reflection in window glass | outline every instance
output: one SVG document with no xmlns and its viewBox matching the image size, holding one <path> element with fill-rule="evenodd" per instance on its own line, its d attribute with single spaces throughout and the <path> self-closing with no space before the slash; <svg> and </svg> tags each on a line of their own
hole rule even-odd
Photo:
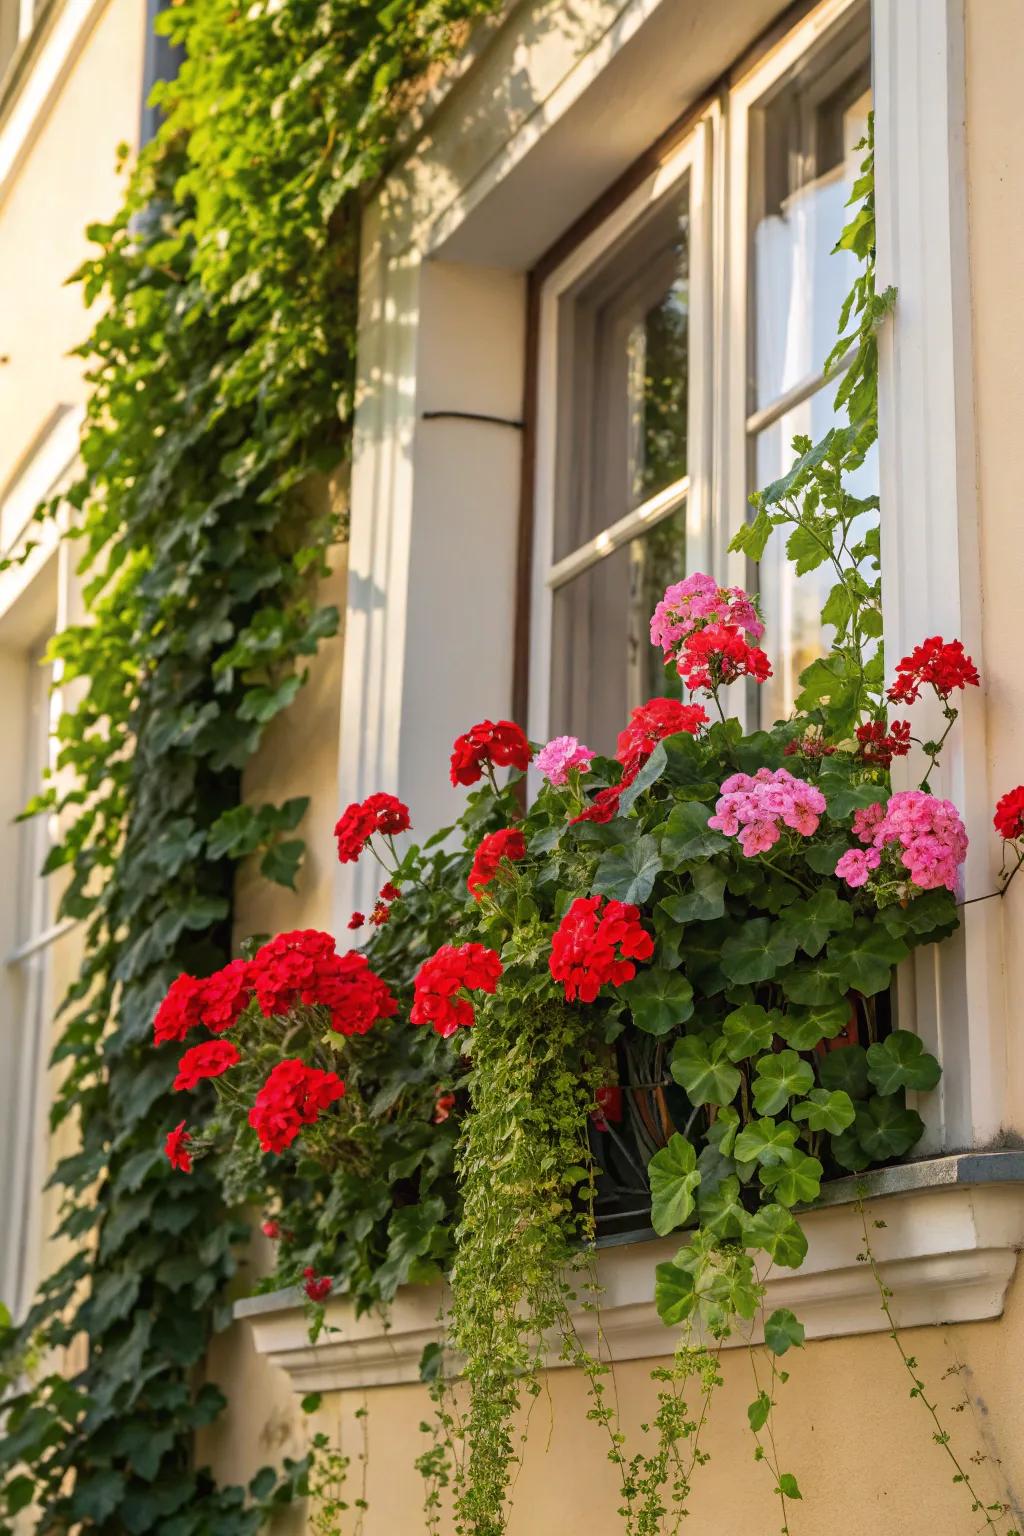
<svg viewBox="0 0 1024 1536">
<path fill-rule="evenodd" d="M 680 696 L 679 678 L 666 679 L 659 651 L 649 643 L 650 616 L 665 587 L 684 574 L 685 507 L 562 586 L 554 592 L 553 637 L 554 668 L 550 718 L 552 731 L 574 734 L 600 752 L 611 753 L 631 708 L 655 695 Z"/>
<path fill-rule="evenodd" d="M 560 314 L 560 447 L 554 559 L 562 558 L 687 473 L 687 406 L 689 274 L 689 193 L 686 184 L 563 299 Z"/>
</svg>

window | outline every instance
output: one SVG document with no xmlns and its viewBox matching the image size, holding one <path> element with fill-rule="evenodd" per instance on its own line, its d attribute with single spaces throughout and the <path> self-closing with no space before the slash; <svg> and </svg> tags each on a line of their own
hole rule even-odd
<svg viewBox="0 0 1024 1536">
<path fill-rule="evenodd" d="M 726 549 L 752 490 L 781 476 L 791 464 L 793 435 L 822 436 L 830 427 L 834 389 L 820 374 L 854 270 L 852 258 L 831 254 L 843 226 L 870 106 L 870 16 L 865 0 L 826 0 L 707 110 L 685 141 L 544 279 L 540 297 L 530 718 L 532 736 L 571 731 L 599 751 L 610 752 L 630 708 L 651 696 L 680 690 L 649 643 L 648 620 L 665 586 L 692 570 L 709 569 L 722 580 L 760 586 L 774 675 L 756 701 L 764 725 L 791 712 L 800 672 L 829 643 L 819 621 L 827 574 L 797 580 L 777 539 L 758 571 L 738 569 Z M 860 471 L 859 495 L 877 490 L 877 466 L 873 455 Z"/>
</svg>

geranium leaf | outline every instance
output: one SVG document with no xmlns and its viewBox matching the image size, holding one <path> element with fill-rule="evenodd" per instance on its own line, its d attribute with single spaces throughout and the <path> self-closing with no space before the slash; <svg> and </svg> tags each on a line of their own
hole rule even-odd
<svg viewBox="0 0 1024 1536">
<path fill-rule="evenodd" d="M 850 1005 L 845 1000 L 830 1007 L 789 1009 L 781 1017 L 777 1031 L 789 1046 L 798 1051 L 810 1051 L 823 1039 L 832 1039 L 846 1027 L 850 1018 Z"/>
<path fill-rule="evenodd" d="M 786 909 L 782 922 L 791 933 L 797 946 L 810 956 L 816 955 L 833 935 L 853 927 L 854 911 L 849 902 L 842 900 L 832 888 L 826 886 L 810 897 L 793 903 Z"/>
<path fill-rule="evenodd" d="M 762 1389 L 755 1400 L 747 1407 L 747 1413 L 749 1425 L 752 1431 L 756 1433 L 762 1429 L 767 1421 L 772 1407 L 772 1401 L 767 1392 Z"/>
<path fill-rule="evenodd" d="M 682 895 L 665 898 L 659 905 L 676 922 L 681 924 L 691 921 L 707 921 L 721 917 L 725 912 L 724 897 L 726 882 L 725 872 L 710 864 L 697 866 L 690 874 L 692 889 Z"/>
<path fill-rule="evenodd" d="M 725 942 L 722 948 L 721 965 L 729 980 L 737 983 L 756 982 L 771 979 L 781 969 L 792 961 L 796 948 L 796 939 L 784 926 L 782 922 L 759 917 L 745 923 L 741 931 Z"/>
<path fill-rule="evenodd" d="M 739 1089 L 741 1078 L 740 1072 L 724 1058 L 725 1041 L 687 1035 L 676 1043 L 670 1061 L 670 1070 L 674 1080 L 684 1088 L 693 1105 L 711 1103 L 724 1106 L 730 1103 Z"/>
<path fill-rule="evenodd" d="M 662 854 L 667 868 L 675 868 L 686 862 L 710 857 L 729 848 L 729 840 L 717 830 L 709 829 L 707 823 L 712 813 L 709 807 L 696 801 L 688 801 L 675 805 L 662 830 L 661 837 Z"/>
<path fill-rule="evenodd" d="M 655 879 L 663 867 L 656 840 L 648 835 L 643 835 L 626 845 L 609 849 L 599 861 L 592 885 L 594 892 L 638 906 L 646 902 L 652 892 Z"/>
<path fill-rule="evenodd" d="M 782 1108 L 791 1098 L 802 1097 L 813 1086 L 814 1076 L 812 1067 L 801 1059 L 795 1051 L 787 1049 L 775 1054 L 762 1057 L 756 1064 L 756 1075 L 752 1087 L 754 1102 L 759 1114 L 770 1115 Z"/>
<path fill-rule="evenodd" d="M 784 1355 L 790 1347 L 802 1347 L 805 1340 L 805 1331 L 804 1326 L 789 1309 L 781 1308 L 774 1311 L 766 1321 L 764 1327 L 765 1344 L 776 1355 Z"/>
<path fill-rule="evenodd" d="M 908 950 L 902 939 L 889 933 L 885 927 L 860 918 L 853 929 L 832 939 L 827 947 L 830 966 L 835 966 L 840 977 L 844 990 L 857 990 L 868 997 L 888 988 L 893 967 L 906 957 Z"/>
<path fill-rule="evenodd" d="M 658 1235 L 665 1235 L 685 1225 L 695 1208 L 695 1192 L 700 1182 L 700 1174 L 696 1166 L 696 1153 L 694 1147 L 682 1135 L 675 1133 L 664 1148 L 655 1154 L 647 1166 L 652 1199 L 652 1224 Z"/>
<path fill-rule="evenodd" d="M 845 1091 L 852 1099 L 867 1099 L 870 1089 L 866 1052 L 859 1046 L 842 1046 L 828 1052 L 817 1061 L 819 1081 L 824 1089 Z"/>
<path fill-rule="evenodd" d="M 924 1124 L 917 1112 L 903 1106 L 897 1097 L 876 1097 L 857 1110 L 855 1128 L 858 1141 L 863 1149 L 873 1161 L 883 1161 L 904 1155 L 923 1136 Z"/>
<path fill-rule="evenodd" d="M 659 1317 L 667 1326 L 676 1326 L 690 1316 L 696 1305 L 696 1298 L 693 1274 L 672 1262 L 662 1262 L 655 1267 L 655 1304 Z"/>
<path fill-rule="evenodd" d="M 732 1011 L 725 1019 L 722 1027 L 726 1045 L 726 1052 L 732 1061 L 737 1062 L 768 1050 L 779 1024 L 781 1016 L 776 1010 L 769 1012 L 758 1004 L 747 1003 Z"/>
<path fill-rule="evenodd" d="M 665 772 L 667 761 L 664 745 L 659 742 L 633 781 L 622 793 L 619 800 L 619 814 L 625 816 L 630 810 L 638 797 L 654 784 Z"/>
<path fill-rule="evenodd" d="M 818 1159 L 793 1149 L 782 1163 L 761 1168 L 759 1176 L 763 1187 L 772 1192 L 777 1200 L 788 1207 L 798 1203 L 809 1203 L 817 1198 L 820 1189 L 823 1167 Z"/>
<path fill-rule="evenodd" d="M 777 1123 L 770 1116 L 749 1123 L 737 1136 L 735 1143 L 735 1157 L 742 1162 L 756 1162 L 763 1166 L 772 1166 L 782 1163 L 794 1150 L 799 1134 L 798 1127 L 787 1120 Z"/>
<path fill-rule="evenodd" d="M 854 1103 L 847 1093 L 841 1090 L 828 1091 L 822 1088 L 810 1089 L 806 1100 L 792 1107 L 791 1112 L 793 1120 L 807 1123 L 809 1130 L 816 1133 L 824 1131 L 834 1135 L 841 1133 L 854 1123 L 856 1112 Z"/>
<path fill-rule="evenodd" d="M 762 1207 L 748 1220 L 744 1236 L 744 1245 L 748 1248 L 758 1248 L 764 1250 L 774 1262 L 782 1266 L 795 1269 L 799 1267 L 807 1253 L 807 1239 L 801 1227 L 789 1210 L 778 1204 L 769 1204 Z"/>
<path fill-rule="evenodd" d="M 648 1034 L 655 1036 L 664 1035 L 691 1017 L 693 1012 L 693 986 L 687 978 L 678 972 L 655 968 L 643 971 L 620 989 L 620 995 L 629 1007 L 636 1027 Z"/>
<path fill-rule="evenodd" d="M 919 1037 L 906 1030 L 895 1030 L 883 1041 L 873 1044 L 867 1048 L 868 1075 L 872 1084 L 880 1094 L 891 1094 L 904 1087 L 917 1091 L 929 1091 L 936 1086 L 941 1075 L 941 1068 L 936 1058 L 925 1051 L 923 1044 Z"/>
</svg>

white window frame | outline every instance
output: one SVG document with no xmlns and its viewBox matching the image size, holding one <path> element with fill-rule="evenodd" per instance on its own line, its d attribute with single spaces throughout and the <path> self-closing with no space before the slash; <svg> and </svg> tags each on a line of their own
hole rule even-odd
<svg viewBox="0 0 1024 1536">
<path fill-rule="evenodd" d="M 539 307 L 536 467 L 535 471 L 528 730 L 533 739 L 543 739 L 560 724 L 549 719 L 551 688 L 551 641 L 555 590 L 685 505 L 687 565 L 694 560 L 690 541 L 702 542 L 711 506 L 712 456 L 712 218 L 710 192 L 713 158 L 711 150 L 717 112 L 713 107 L 683 140 L 543 282 Z M 562 558 L 555 560 L 557 453 L 558 449 L 559 313 L 564 295 L 636 226 L 640 218 L 670 195 L 690 176 L 689 287 L 688 475 L 651 497 Z"/>
</svg>

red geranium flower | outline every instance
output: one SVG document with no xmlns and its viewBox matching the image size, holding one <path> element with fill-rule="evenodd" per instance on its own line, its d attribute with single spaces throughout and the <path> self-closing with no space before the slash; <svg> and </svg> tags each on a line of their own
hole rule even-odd
<svg viewBox="0 0 1024 1536">
<path fill-rule="evenodd" d="M 444 945 L 420 967 L 414 982 L 414 1003 L 409 1017 L 413 1024 L 432 1024 L 437 1033 L 447 1038 L 460 1026 L 472 1027 L 475 1017 L 473 1005 L 468 999 L 455 995 L 460 992 L 477 991 L 493 994 L 503 970 L 499 955 L 480 943 L 470 942 L 460 946 Z"/>
<path fill-rule="evenodd" d="M 503 859 L 517 861 L 525 858 L 526 848 L 523 833 L 517 828 L 507 828 L 495 832 L 484 837 L 476 849 L 471 870 L 467 880 L 467 887 L 475 899 L 479 900 L 481 892 L 494 878 Z"/>
<path fill-rule="evenodd" d="M 378 902 L 374 907 L 370 915 L 370 922 L 375 926 L 380 927 L 387 923 L 390 917 L 390 909 L 384 902 Z"/>
<path fill-rule="evenodd" d="M 363 926 L 366 920 L 364 915 L 360 912 L 354 912 L 350 918 L 347 925 L 349 930 L 356 930 Z"/>
<path fill-rule="evenodd" d="M 372 836 L 377 833 L 392 837 L 411 828 L 409 808 L 396 797 L 386 792 L 380 792 L 369 796 L 363 803 L 350 803 L 334 827 L 340 863 L 353 862 L 358 859 Z"/>
<path fill-rule="evenodd" d="M 668 697 L 656 697 L 632 710 L 629 724 L 618 736 L 616 757 L 623 767 L 622 787 L 632 782 L 659 742 L 672 735 L 683 733 L 696 735 L 702 725 L 707 723 L 708 717 L 703 706 L 685 703 Z"/>
<path fill-rule="evenodd" d="M 187 1148 L 191 1139 L 190 1134 L 185 1128 L 186 1123 L 183 1119 L 172 1131 L 168 1132 L 165 1141 L 165 1154 L 172 1168 L 190 1174 L 193 1167 L 191 1155 Z"/>
<path fill-rule="evenodd" d="M 191 1029 L 201 1022 L 200 1008 L 204 983 L 188 974 L 181 974 L 171 985 L 156 1014 L 154 1021 L 154 1041 L 158 1045 L 171 1041 L 182 1041 Z"/>
<path fill-rule="evenodd" d="M 610 899 L 605 907 L 603 896 L 574 899 L 553 936 L 549 967 L 553 979 L 563 982 L 566 999 L 594 1002 L 602 985 L 609 983 L 617 987 L 634 978 L 637 969 L 632 960 L 646 960 L 654 953 L 653 939 L 640 924 L 638 907 Z"/>
<path fill-rule="evenodd" d="M 194 1089 L 202 1079 L 220 1076 L 240 1061 L 240 1054 L 236 1045 L 230 1040 L 212 1040 L 196 1045 L 185 1052 L 180 1061 L 173 1087 L 176 1091 Z"/>
<path fill-rule="evenodd" d="M 856 737 L 860 746 L 860 756 L 865 763 L 889 768 L 893 758 L 907 756 L 911 746 L 909 721 L 893 721 L 888 731 L 884 721 L 872 720 L 857 726 Z"/>
<path fill-rule="evenodd" d="M 729 684 L 745 676 L 749 676 L 761 684 L 773 673 L 765 651 L 748 643 L 740 627 L 728 624 L 713 624 L 692 632 L 685 638 L 677 666 L 689 689 L 710 691 L 719 686 Z"/>
<path fill-rule="evenodd" d="M 277 1240 L 280 1236 L 280 1228 L 279 1224 L 276 1220 L 268 1219 L 263 1222 L 261 1226 L 262 1233 L 271 1240 Z"/>
<path fill-rule="evenodd" d="M 347 1035 L 365 1033 L 376 1020 L 393 1016 L 398 1004 L 386 985 L 370 968 L 365 956 L 354 951 L 342 956 L 337 955 L 333 936 L 316 930 L 301 930 L 279 935 L 262 947 L 251 962 L 251 973 L 258 1004 L 266 1016 L 285 1014 L 298 1005 L 326 1007 L 331 1013 L 331 1029 Z"/>
<path fill-rule="evenodd" d="M 202 982 L 200 996 L 200 1014 L 203 1024 L 215 1033 L 223 1032 L 234 1026 L 251 999 L 253 992 L 249 962 L 237 958 Z"/>
<path fill-rule="evenodd" d="M 401 889 L 392 882 L 388 880 L 380 890 L 378 900 L 384 902 L 393 902 L 401 898 Z"/>
<path fill-rule="evenodd" d="M 486 720 L 477 724 L 454 742 L 451 758 L 450 776 L 452 784 L 472 785 L 482 777 L 485 762 L 497 767 L 511 766 L 524 772 L 531 759 L 532 753 L 528 740 L 519 726 L 505 719 L 496 723 Z"/>
<path fill-rule="evenodd" d="M 266 1151 L 282 1152 L 290 1146 L 305 1125 L 313 1124 L 324 1109 L 344 1095 L 345 1085 L 336 1074 L 309 1067 L 299 1059 L 289 1058 L 277 1064 L 258 1093 L 249 1115 L 249 1123 L 256 1132 L 262 1149 Z"/>
<path fill-rule="evenodd" d="M 1007 841 L 1015 841 L 1024 835 L 1024 786 L 1018 786 L 1001 797 L 997 804 L 993 820 L 995 828 L 1001 837 Z"/>
<path fill-rule="evenodd" d="M 621 784 L 602 789 L 595 795 L 594 799 L 586 809 L 578 815 L 570 819 L 569 825 L 590 821 L 599 824 L 609 823 L 616 816 L 622 791 L 625 786 Z"/>
<path fill-rule="evenodd" d="M 923 685 L 930 685 L 942 700 L 946 701 L 954 690 L 979 685 L 980 678 L 972 659 L 966 655 L 961 641 L 945 642 L 937 636 L 928 638 L 897 664 L 897 678 L 888 691 L 888 698 L 894 702 L 914 703 L 918 698 Z"/>
<path fill-rule="evenodd" d="M 595 1096 L 596 1108 L 590 1117 L 598 1130 L 607 1130 L 609 1123 L 616 1124 L 621 1123 L 623 1115 L 622 1088 L 616 1085 L 609 1085 L 598 1089 Z"/>
<path fill-rule="evenodd" d="M 306 1294 L 311 1301 L 319 1303 L 325 1300 L 332 1290 L 333 1281 L 330 1277 L 318 1276 L 312 1267 L 307 1267 L 304 1271 L 304 1289 Z"/>
<path fill-rule="evenodd" d="M 436 1100 L 433 1119 L 434 1124 L 441 1124 L 447 1120 L 456 1102 L 456 1097 L 454 1093 L 447 1093 L 439 1096 Z"/>
</svg>

